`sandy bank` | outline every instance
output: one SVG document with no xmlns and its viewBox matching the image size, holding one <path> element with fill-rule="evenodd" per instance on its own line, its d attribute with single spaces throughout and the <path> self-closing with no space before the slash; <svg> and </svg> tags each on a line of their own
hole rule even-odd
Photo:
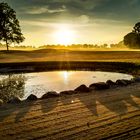
<svg viewBox="0 0 140 140">
<path fill-rule="evenodd" d="M 112 138 L 135 139 L 140 137 L 140 83 L 136 83 L 130 85 L 126 87 L 120 87 L 112 89 L 101 91 L 94 91 L 87 93 L 82 93 L 70 95 L 66 95 L 61 97 L 55 98 L 51 98 L 42 100 L 38 100 L 34 102 L 23 102 L 19 104 L 15 105 L 7 104 L 1 107 L 0 108 L 0 139 L 36 139 L 65 139 L 91 139 Z"/>
</svg>

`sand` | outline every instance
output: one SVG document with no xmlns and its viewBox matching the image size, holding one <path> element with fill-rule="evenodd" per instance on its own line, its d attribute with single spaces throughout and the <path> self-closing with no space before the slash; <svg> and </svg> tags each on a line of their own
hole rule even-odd
<svg viewBox="0 0 140 140">
<path fill-rule="evenodd" d="M 62 97 L 52 98 L 42 100 L 38 100 L 33 102 L 28 102 L 26 101 L 16 105 L 7 104 L 0 107 L 0 140 L 20 140 L 24 139 L 26 140 L 30 139 L 59 140 L 76 140 L 105 139 L 140 139 L 140 83 L 136 83 L 130 85 L 126 87 L 121 87 L 99 91 L 94 91 L 87 93 L 81 93 L 73 95 L 66 95 Z"/>
</svg>

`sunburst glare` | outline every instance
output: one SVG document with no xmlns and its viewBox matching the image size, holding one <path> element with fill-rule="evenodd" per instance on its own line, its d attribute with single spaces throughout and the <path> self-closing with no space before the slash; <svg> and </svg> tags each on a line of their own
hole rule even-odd
<svg viewBox="0 0 140 140">
<path fill-rule="evenodd" d="M 54 38 L 57 44 L 66 45 L 68 45 L 74 43 L 75 37 L 75 32 L 72 28 L 71 30 L 71 27 L 64 25 L 60 25 L 62 26 L 59 26 L 57 30 L 56 31 L 55 33 L 54 31 Z"/>
</svg>

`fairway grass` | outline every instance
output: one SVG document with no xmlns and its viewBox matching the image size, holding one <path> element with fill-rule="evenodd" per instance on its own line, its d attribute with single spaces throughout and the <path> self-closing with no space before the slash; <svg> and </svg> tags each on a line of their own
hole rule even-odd
<svg viewBox="0 0 140 140">
<path fill-rule="evenodd" d="M 88 50 L 77 50 L 59 49 L 61 50 L 55 49 L 43 49 L 39 50 L 26 51 L 20 50 L 22 51 L 17 50 L 13 50 L 7 53 L 6 51 L 0 51 L 0 63 L 4 63 L 11 62 L 9 63 L 24 62 L 31 62 L 48 61 L 78 61 L 93 62 L 97 61 L 106 62 L 128 62 L 140 64 L 140 51 L 129 50 L 117 51 L 112 50 L 106 51 Z"/>
<path fill-rule="evenodd" d="M 102 51 L 93 50 L 87 49 L 78 50 L 60 49 L 37 49 L 35 50 L 30 51 L 18 50 L 11 50 L 8 52 L 4 51 L 0 51 L 0 72 L 33 72 L 38 71 L 59 70 L 79 70 L 83 69 L 88 70 L 112 71 L 117 72 L 121 72 L 133 74 L 139 74 L 140 72 L 140 51 L 128 50 L 118 51 L 112 50 L 106 51 L 108 50 Z M 5 68 L 8 69 L 12 69 L 9 71 L 5 70 Z"/>
</svg>

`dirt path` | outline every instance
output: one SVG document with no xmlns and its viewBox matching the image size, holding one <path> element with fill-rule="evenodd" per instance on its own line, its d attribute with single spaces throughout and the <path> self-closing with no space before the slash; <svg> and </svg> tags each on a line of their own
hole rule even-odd
<svg viewBox="0 0 140 140">
<path fill-rule="evenodd" d="M 5 105 L 0 108 L 0 140 L 8 140 L 37 139 L 52 140 L 56 139 L 61 140 L 73 140 L 77 139 L 81 140 L 100 139 L 114 139 L 112 138 L 121 139 L 140 139 L 140 83 L 124 87 L 118 88 L 101 91 L 94 91 L 90 93 L 84 93 L 72 95 L 68 95 L 63 97 L 57 98 L 52 98 L 44 100 L 39 100 L 35 102 L 24 102 L 20 104 L 16 105 Z"/>
</svg>

